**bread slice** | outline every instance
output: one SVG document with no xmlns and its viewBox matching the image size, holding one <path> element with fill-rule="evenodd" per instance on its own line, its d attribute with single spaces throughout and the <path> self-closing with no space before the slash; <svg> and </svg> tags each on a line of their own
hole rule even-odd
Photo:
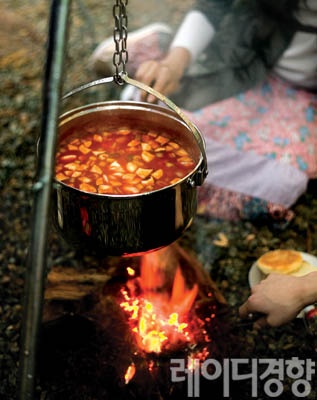
<svg viewBox="0 0 317 400">
<path fill-rule="evenodd" d="M 265 274 L 275 273 L 286 274 L 291 274 L 299 270 L 303 263 L 303 259 L 301 253 L 297 251 L 293 250 L 281 249 L 270 251 L 264 254 L 258 259 L 257 264 L 258 268 Z"/>
</svg>

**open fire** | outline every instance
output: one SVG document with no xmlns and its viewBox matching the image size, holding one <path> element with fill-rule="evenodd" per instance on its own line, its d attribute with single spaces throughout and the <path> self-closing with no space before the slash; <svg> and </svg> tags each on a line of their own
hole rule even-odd
<svg viewBox="0 0 317 400">
<path fill-rule="evenodd" d="M 148 293 L 144 292 L 137 296 L 135 292 L 139 287 L 139 283 L 142 288 L 142 279 L 130 290 L 122 288 L 121 293 L 124 299 L 120 304 L 123 309 L 129 314 L 129 322 L 133 332 L 135 333 L 138 346 L 147 352 L 152 352 L 159 353 L 164 349 L 168 348 L 178 343 L 186 342 L 190 343 L 194 341 L 193 334 L 188 319 L 188 313 L 197 295 L 198 287 L 196 283 L 191 289 L 185 288 L 184 279 L 178 267 L 175 277 L 171 296 L 159 293 Z M 182 285 L 184 288 L 184 303 L 179 303 L 179 295 L 183 293 L 178 291 Z"/>
<path fill-rule="evenodd" d="M 211 288 L 202 279 L 207 279 L 202 270 L 193 267 L 192 262 L 184 252 L 177 245 L 172 245 L 157 251 L 148 253 L 141 256 L 140 271 L 137 276 L 135 269 L 128 267 L 127 271 L 131 278 L 120 290 L 119 301 L 121 308 L 125 311 L 138 348 L 147 353 L 163 353 L 185 349 L 195 351 L 196 347 L 202 343 L 206 345 L 213 339 L 206 328 L 211 324 L 216 315 L 216 311 Z M 202 317 L 197 314 L 198 305 L 207 301 L 211 302 L 207 313 Z M 206 346 L 203 352 L 200 345 L 198 350 L 203 358 L 209 354 Z"/>
<path fill-rule="evenodd" d="M 210 358 L 221 360 L 231 352 L 230 327 L 228 323 L 228 307 L 220 291 L 195 256 L 174 243 L 160 250 L 147 253 L 139 257 L 110 259 L 104 276 L 98 275 L 95 270 L 90 276 L 85 269 L 82 273 L 71 268 L 66 275 L 65 269 L 51 271 L 48 281 L 50 286 L 46 289 L 46 298 L 50 300 L 50 306 L 47 311 L 58 311 L 57 307 L 73 307 L 75 301 L 79 306 L 73 316 L 66 317 L 63 310 L 62 317 L 46 323 L 42 343 L 42 379 L 46 387 L 52 385 L 65 394 L 65 398 L 77 400 L 83 393 L 88 393 L 86 398 L 98 399 L 119 398 L 147 400 L 152 399 L 173 399 L 184 398 L 188 391 L 187 382 L 174 382 L 171 377 L 172 360 L 183 360 L 185 368 L 194 376 L 199 373 L 201 365 Z M 201 387 L 202 392 L 221 391 L 220 383 L 207 381 L 206 388 Z M 89 288 L 91 295 L 86 294 L 81 301 L 77 299 L 84 288 Z M 70 301 L 70 293 L 75 300 Z M 47 389 L 51 393 L 55 390 Z"/>
</svg>

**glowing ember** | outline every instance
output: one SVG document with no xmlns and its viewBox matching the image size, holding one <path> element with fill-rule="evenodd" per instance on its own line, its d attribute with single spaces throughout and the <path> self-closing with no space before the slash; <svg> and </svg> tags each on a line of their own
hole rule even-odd
<svg viewBox="0 0 317 400">
<path fill-rule="evenodd" d="M 128 384 L 134 376 L 136 372 L 136 368 L 134 363 L 131 363 L 127 369 L 124 377 L 125 381 L 125 384 Z"/>
<path fill-rule="evenodd" d="M 134 276 L 135 274 L 135 270 L 133 268 L 129 267 L 128 266 L 127 271 L 129 276 Z"/>
<path fill-rule="evenodd" d="M 185 344 L 195 344 L 195 331 L 200 320 L 192 318 L 191 310 L 198 293 L 198 286 L 196 283 L 190 288 L 188 288 L 179 265 L 176 266 L 172 286 L 169 291 L 163 289 L 166 284 L 166 279 L 167 263 L 170 263 L 170 258 L 166 255 L 169 251 L 159 251 L 142 256 L 140 277 L 136 277 L 128 282 L 127 286 L 121 289 L 121 294 L 122 298 L 120 304 L 123 310 L 128 313 L 129 322 L 131 329 L 135 336 L 138 347 L 147 352 L 159 353 L 165 350 L 174 349 Z M 130 276 L 134 276 L 133 270 L 129 267 L 127 271 Z"/>
<path fill-rule="evenodd" d="M 184 320 L 180 320 L 180 315 L 176 312 L 166 313 L 166 307 L 169 308 L 165 303 L 163 307 L 158 303 L 151 302 L 142 296 L 135 298 L 130 298 L 128 292 L 125 290 L 121 290 L 125 300 L 120 304 L 123 309 L 129 313 L 129 320 L 132 330 L 136 335 L 137 342 L 140 348 L 148 352 L 153 352 L 157 353 L 161 352 L 163 348 L 167 346 L 171 343 L 182 342 L 190 342 L 193 338 L 189 331 L 185 329 L 189 326 Z"/>
</svg>

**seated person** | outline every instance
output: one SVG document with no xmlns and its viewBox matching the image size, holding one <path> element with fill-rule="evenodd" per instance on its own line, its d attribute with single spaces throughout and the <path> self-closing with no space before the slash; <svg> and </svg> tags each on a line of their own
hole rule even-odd
<svg viewBox="0 0 317 400">
<path fill-rule="evenodd" d="M 316 158 L 317 138 L 316 117 L 317 91 L 317 4 L 315 0 L 246 0 L 198 0 L 187 15 L 168 46 L 168 39 L 171 35 L 167 26 L 155 25 L 128 35 L 128 50 L 129 54 L 128 73 L 164 94 L 185 110 L 188 116 L 197 126 L 205 136 L 209 174 L 204 184 L 199 190 L 199 212 L 230 220 L 265 218 L 287 221 L 293 216 L 290 208 L 305 191 L 309 180 L 317 176 L 317 162 Z M 100 73 L 110 61 L 109 40 L 99 45 L 92 56 L 92 64 Z M 134 93 L 132 98 L 152 102 L 157 101 L 154 97 L 145 93 Z M 127 87 L 123 93 L 124 97 L 131 88 Z"/>
</svg>

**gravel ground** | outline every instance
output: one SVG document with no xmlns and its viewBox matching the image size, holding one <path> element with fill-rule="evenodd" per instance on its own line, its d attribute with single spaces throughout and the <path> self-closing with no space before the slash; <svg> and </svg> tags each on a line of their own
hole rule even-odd
<svg viewBox="0 0 317 400">
<path fill-rule="evenodd" d="M 41 90 L 49 9 L 45 0 L 2 0 L 0 7 L 0 57 L 1 77 L 0 81 L 1 95 L 0 119 L 1 123 L 0 148 L 0 185 L 1 193 L 0 216 L 0 337 L 0 398 L 6 400 L 14 399 L 16 394 L 22 309 L 21 304 L 24 284 L 26 257 L 30 236 L 30 217 L 32 206 L 32 187 L 36 162 L 36 142 L 39 132 L 41 113 Z M 223 292 L 233 310 L 246 298 L 249 292 L 247 277 L 250 266 L 264 251 L 278 247 L 293 248 L 317 255 L 317 205 L 314 189 L 304 196 L 294 208 L 296 217 L 287 228 L 283 229 L 258 223 L 244 222 L 234 224 L 202 218 L 198 218 L 183 239 L 184 245 L 195 249 L 198 257 Z M 64 91 L 95 78 L 87 67 L 89 55 L 99 41 L 112 33 L 112 7 L 109 1 L 102 5 L 96 0 L 73 0 L 67 61 L 65 72 Z M 311 345 L 313 339 L 307 335 L 301 320 L 297 320 L 285 327 L 276 329 L 266 329 L 260 333 L 253 331 L 250 325 L 246 326 L 238 325 L 236 333 L 244 337 L 253 357 L 289 359 L 296 356 L 303 359 L 316 356 Z M 129 26 L 131 30 L 158 19 L 176 26 L 191 1 L 173 1 L 135 0 L 128 5 Z M 72 249 L 61 245 L 54 234 L 50 233 L 48 255 L 51 263 L 65 263 L 76 264 L 77 260 Z M 230 245 L 222 247 L 213 243 L 221 231 L 227 238 Z M 290 387 L 286 384 L 282 399 L 294 399 Z M 316 379 L 309 399 L 317 399 Z"/>
</svg>

